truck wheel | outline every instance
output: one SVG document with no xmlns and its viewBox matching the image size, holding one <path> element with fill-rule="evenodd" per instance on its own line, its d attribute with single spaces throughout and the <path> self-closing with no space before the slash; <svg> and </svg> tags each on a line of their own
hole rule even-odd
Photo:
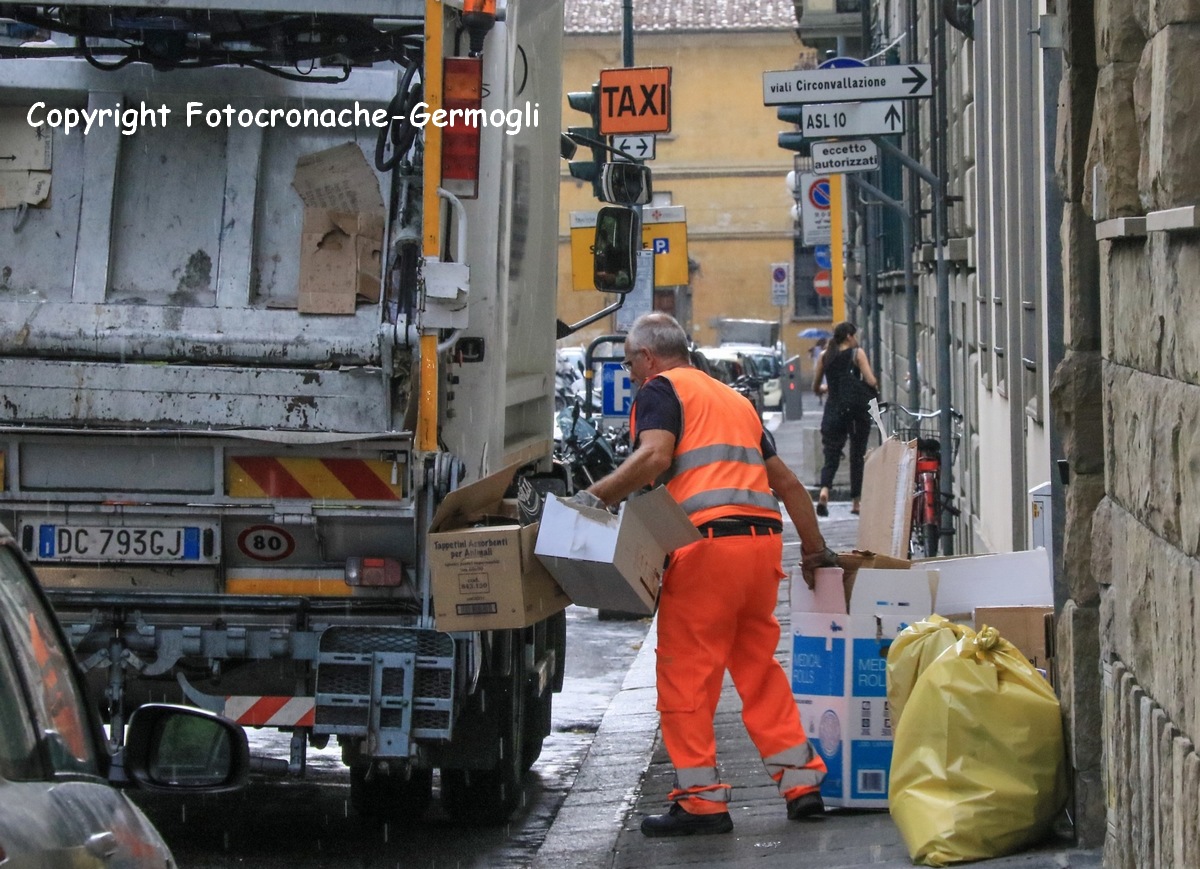
<svg viewBox="0 0 1200 869">
<path fill-rule="evenodd" d="M 501 751 L 496 765 L 489 769 L 441 769 L 441 798 L 444 810 L 456 820 L 467 823 L 487 825 L 504 823 L 521 803 L 523 780 L 527 767 L 524 761 L 525 666 L 520 644 L 514 644 L 511 673 L 491 677 L 489 695 Z"/>
<path fill-rule="evenodd" d="M 402 772 L 388 773 L 377 767 L 372 773 L 369 765 L 350 766 L 351 804 L 357 813 L 365 818 L 399 824 L 414 824 L 421 820 L 432 800 L 432 769 L 412 769 L 407 778 Z"/>
</svg>

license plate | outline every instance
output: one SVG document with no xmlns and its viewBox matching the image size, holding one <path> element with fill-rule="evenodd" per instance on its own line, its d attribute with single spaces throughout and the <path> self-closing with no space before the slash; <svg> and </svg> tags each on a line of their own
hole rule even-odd
<svg viewBox="0 0 1200 869">
<path fill-rule="evenodd" d="M 177 526 L 113 526 L 35 523 L 33 527 L 36 549 L 31 555 L 37 561 L 176 562 L 215 563 L 215 525 Z"/>
</svg>

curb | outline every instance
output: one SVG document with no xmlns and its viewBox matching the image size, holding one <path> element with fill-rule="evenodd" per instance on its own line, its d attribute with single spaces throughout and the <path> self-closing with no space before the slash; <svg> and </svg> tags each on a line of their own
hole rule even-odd
<svg viewBox="0 0 1200 869">
<path fill-rule="evenodd" d="M 656 707 L 655 656 L 657 641 L 657 620 L 655 616 L 619 691 L 606 711 L 574 781 L 531 865 L 537 869 L 556 869 L 568 865 L 590 869 L 610 869 L 619 836 L 637 800 L 643 776 L 650 763 L 658 731 L 659 721 Z"/>
</svg>

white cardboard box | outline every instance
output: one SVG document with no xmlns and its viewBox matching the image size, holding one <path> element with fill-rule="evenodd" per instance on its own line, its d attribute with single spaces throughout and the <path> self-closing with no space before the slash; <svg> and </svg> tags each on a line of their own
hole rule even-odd
<svg viewBox="0 0 1200 869">
<path fill-rule="evenodd" d="M 792 688 L 808 738 L 829 768 L 820 793 L 828 806 L 886 809 L 893 734 L 886 692 L 886 655 L 892 641 L 906 625 L 929 616 L 932 604 L 929 576 L 913 570 L 860 569 L 856 578 L 848 614 L 842 589 L 842 570 L 836 568 L 819 570 L 815 594 L 802 583 L 793 584 L 792 610 Z"/>
<path fill-rule="evenodd" d="M 1049 560 L 1045 549 L 1018 552 L 931 559 L 913 562 L 910 569 L 859 569 L 847 613 L 840 568 L 818 570 L 815 592 L 798 580 L 791 585 L 792 655 L 792 689 L 808 736 L 830 770 L 822 786 L 822 798 L 830 806 L 886 809 L 893 734 L 886 694 L 886 655 L 892 641 L 909 624 L 935 613 L 968 624 L 976 607 L 1053 604 Z"/>
<path fill-rule="evenodd" d="M 666 489 L 660 486 L 648 493 L 629 498 L 615 515 L 605 510 L 583 507 L 548 495 L 534 552 L 576 605 L 647 615 L 654 613 L 666 556 L 678 548 L 700 539 L 700 534 Z"/>
</svg>

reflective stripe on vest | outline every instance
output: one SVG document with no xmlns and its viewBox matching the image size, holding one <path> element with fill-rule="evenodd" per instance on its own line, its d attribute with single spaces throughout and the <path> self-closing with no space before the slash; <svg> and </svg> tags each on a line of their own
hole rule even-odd
<svg viewBox="0 0 1200 869">
<path fill-rule="evenodd" d="M 681 405 L 681 429 L 673 461 L 664 481 L 668 490 L 696 525 L 725 516 L 737 515 L 776 518 L 781 516 L 777 500 L 770 489 L 761 449 L 763 433 L 761 421 L 749 402 L 730 388 L 697 369 L 682 366 L 658 374 L 670 383 Z M 636 417 L 631 416 L 631 432 L 636 438 Z"/>
</svg>

